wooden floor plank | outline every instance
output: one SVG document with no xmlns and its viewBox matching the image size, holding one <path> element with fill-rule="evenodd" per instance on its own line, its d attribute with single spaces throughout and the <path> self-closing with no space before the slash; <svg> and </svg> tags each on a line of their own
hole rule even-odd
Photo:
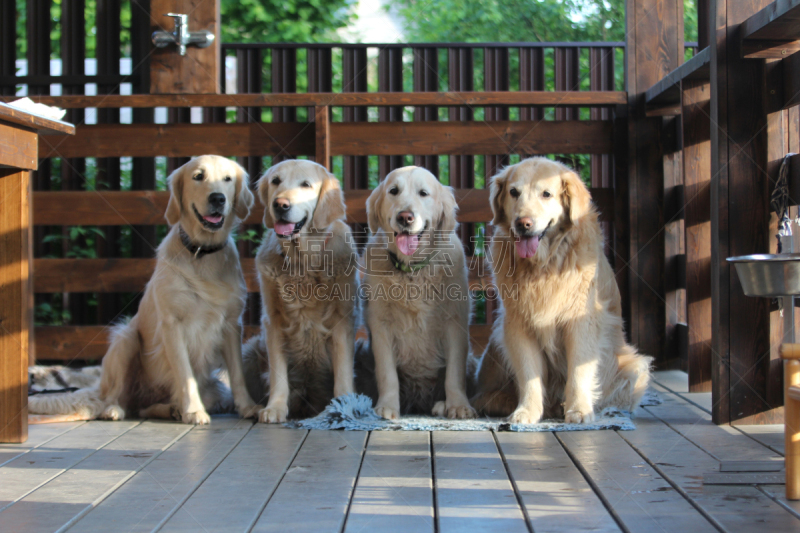
<svg viewBox="0 0 800 533">
<path fill-rule="evenodd" d="M 675 379 L 659 379 L 659 376 L 654 375 L 654 381 L 651 386 L 661 396 L 672 394 L 682 398 L 708 413 L 712 413 L 712 399 L 711 392 L 697 393 L 691 393 L 685 390 L 688 386 L 680 386 L 680 383 L 675 383 Z M 657 372 L 653 374 L 671 374 L 674 373 L 685 374 L 679 371 L 669 371 L 667 372 Z"/>
<path fill-rule="evenodd" d="M 346 524 L 346 532 L 379 531 L 383 532 L 434 531 L 432 471 L 430 453 L 430 434 L 426 432 L 395 432 L 378 431 L 371 434 Z"/>
<path fill-rule="evenodd" d="M 246 531 L 257 517 L 264 503 L 277 485 L 296 453 L 297 449 L 307 432 L 288 429 L 280 426 L 256 424 L 238 445 L 166 523 L 159 531 L 166 532 L 197 532 L 199 522 L 206 531 Z"/>
<path fill-rule="evenodd" d="M 0 531 L 8 513 L 15 505 L 19 505 L 18 500 L 57 477 L 121 435 L 135 427 L 139 423 L 134 421 L 124 421 L 122 422 L 92 422 L 65 433 L 43 445 L 5 464 L 0 470 L 0 510 Z"/>
<path fill-rule="evenodd" d="M 621 531 L 601 501 L 552 433 L 521 433 L 501 432 L 496 434 L 507 465 L 523 501 L 534 530 L 538 533 L 584 531 Z"/>
<path fill-rule="evenodd" d="M 688 393 L 689 389 L 688 384 L 689 382 L 687 373 L 679 370 L 664 370 L 660 371 L 654 371 L 652 374 L 653 381 L 675 392 L 682 393 Z"/>
<path fill-rule="evenodd" d="M 769 425 L 739 425 L 734 427 L 751 438 L 763 444 L 779 454 L 783 455 L 785 451 L 784 428 L 784 424 L 773 424 Z"/>
<path fill-rule="evenodd" d="M 616 514 L 631 533 L 649 533 L 657 531 L 715 532 L 715 528 L 678 492 L 613 431 L 586 432 L 561 432 L 559 437 L 572 454 L 580 463 Z"/>
<path fill-rule="evenodd" d="M 69 423 L 46 424 L 29 425 L 28 434 L 28 440 L 23 443 L 6 443 L 0 444 L 0 467 L 24 454 L 49 442 L 57 437 L 85 424 L 85 422 L 67 422 Z"/>
<path fill-rule="evenodd" d="M 260 533 L 269 531 L 299 533 L 305 532 L 340 531 L 342 526 L 362 459 L 367 433 L 346 431 L 311 431 L 303 445 L 252 531 Z"/>
<path fill-rule="evenodd" d="M 24 498 L 0 514 L 0 531 L 24 531 L 28 533 L 57 531 L 74 519 L 89 511 L 93 506 L 143 467 L 154 457 L 193 427 L 184 424 L 145 421 L 94 453 L 66 472 Z M 102 427 L 111 423 L 105 422 L 96 422 Z"/>
<path fill-rule="evenodd" d="M 679 396 L 670 394 L 664 395 L 662 404 L 645 408 L 649 412 L 662 420 L 677 431 L 715 457 L 720 461 L 743 461 L 782 460 L 781 456 L 769 448 L 745 435 L 737 429 L 727 425 L 718 426 L 712 423 L 710 414 L 695 406 Z"/>
<path fill-rule="evenodd" d="M 793 531 L 800 526 L 800 521 L 754 487 L 736 486 L 702 485 L 702 475 L 707 472 L 718 472 L 720 459 L 713 457 L 645 410 L 641 410 L 636 420 L 637 430 L 619 433 L 620 436 L 634 446 L 662 476 L 671 481 L 689 498 L 724 530 L 734 532 L 769 531 Z M 729 442 L 727 446 L 713 446 L 714 451 L 727 460 L 748 459 L 731 453 L 736 449 L 747 450 L 746 446 L 735 446 Z M 685 426 L 680 428 L 708 446 L 709 437 Z M 724 441 L 727 433 L 723 427 L 712 426 L 707 433 L 712 434 Z M 705 422 L 704 418 L 693 420 L 698 415 L 686 416 L 686 424 L 696 423 L 701 428 Z M 753 446 L 768 450 L 751 441 Z M 676 424 L 676 416 L 668 417 Z M 744 435 L 738 434 L 740 438 L 749 440 Z M 759 458 L 766 459 L 762 453 Z"/>
<path fill-rule="evenodd" d="M 433 432 L 434 462 L 439 525 L 439 531 L 443 533 L 480 531 L 517 532 L 528 532 L 525 521 L 491 432 L 443 432 Z"/>
<path fill-rule="evenodd" d="M 785 496 L 785 485 L 760 485 L 759 488 L 764 492 L 774 499 L 779 501 L 783 505 L 789 508 L 796 516 L 800 518 L 800 500 L 787 500 Z"/>
<path fill-rule="evenodd" d="M 194 427 L 191 431 L 134 476 L 73 526 L 69 532 L 100 532 L 112 530 L 124 531 L 128 533 L 150 531 L 157 525 L 192 491 L 196 489 L 212 468 L 216 467 L 252 427 L 253 421 L 230 417 L 214 417 L 211 425 Z"/>
</svg>

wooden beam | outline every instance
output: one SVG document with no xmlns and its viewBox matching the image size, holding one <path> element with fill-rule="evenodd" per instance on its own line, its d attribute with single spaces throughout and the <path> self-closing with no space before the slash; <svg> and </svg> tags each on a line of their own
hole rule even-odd
<svg viewBox="0 0 800 533">
<path fill-rule="evenodd" d="M 630 258 L 631 338 L 642 353 L 654 356 L 656 365 L 665 365 L 676 355 L 665 352 L 666 315 L 665 306 L 665 253 L 663 199 L 664 189 L 664 169 L 661 145 L 661 118 L 647 118 L 645 93 L 682 63 L 684 55 L 683 28 L 683 0 L 627 0 L 627 86 L 629 97 L 629 194 Z"/>
<path fill-rule="evenodd" d="M 38 115 L 33 115 L 15 107 L 0 103 L 0 121 L 20 126 L 28 130 L 35 131 L 41 135 L 58 134 L 66 134 L 71 135 L 75 133 L 75 125 L 58 120 L 47 119 Z M 19 97 L 6 97 L 2 100 L 11 101 L 19 99 Z"/>
<path fill-rule="evenodd" d="M 455 155 L 508 154 L 515 153 L 527 155 L 560 153 L 571 154 L 597 154 L 612 153 L 611 123 L 607 121 L 541 121 L 535 122 L 495 121 L 491 122 L 477 122 L 335 123 L 331 125 L 331 151 L 333 155 L 392 155 L 397 153 L 416 155 Z"/>
<path fill-rule="evenodd" d="M 166 225 L 164 216 L 169 196 L 167 191 L 35 191 L 34 196 L 34 225 L 52 226 L 77 225 L 103 226 L 146 225 Z M 488 189 L 454 189 L 459 208 L 458 222 L 486 222 L 492 219 Z M 348 222 L 366 224 L 366 200 L 371 190 L 347 190 L 345 194 Z M 589 189 L 603 221 L 614 221 L 614 191 L 609 188 L 594 188 Z M 261 225 L 263 216 L 263 207 L 257 204 L 243 224 Z"/>
<path fill-rule="evenodd" d="M 708 48 L 704 48 L 693 57 L 669 73 L 647 90 L 645 96 L 648 117 L 680 114 L 681 106 L 681 94 L 680 85 L 682 80 L 694 80 L 709 81 L 709 70 L 710 52 Z"/>
<path fill-rule="evenodd" d="M 558 91 L 493 91 L 486 92 L 468 91 L 464 92 L 427 92 L 319 93 L 224 94 L 214 95 L 114 95 L 92 96 L 29 96 L 33 101 L 63 108 L 120 108 L 124 107 L 143 108 L 168 107 L 260 107 L 283 106 L 305 107 L 326 106 L 334 107 L 345 106 L 424 106 L 457 107 L 466 106 L 479 107 L 496 105 L 558 107 L 564 106 L 585 107 L 610 107 L 627 103 L 626 91 L 596 91 L 592 92 Z M 19 97 L 0 97 L 0 102 L 13 101 Z"/>
<path fill-rule="evenodd" d="M 532 122 L 501 121 L 495 122 L 368 123 L 332 123 L 329 127 L 330 155 L 390 155 L 399 153 L 421 155 L 501 153 L 538 154 L 564 153 L 569 154 L 600 154 L 612 152 L 611 127 L 609 121 L 546 121 Z M 255 122 L 234 124 L 140 124 L 79 126 L 75 137 L 55 140 L 48 137 L 39 137 L 39 154 L 40 158 L 61 157 L 152 157 L 156 156 L 185 157 L 211 153 L 229 156 L 298 155 L 314 155 L 316 148 L 316 135 L 313 123 L 267 123 Z"/>
<path fill-rule="evenodd" d="M 687 368 L 690 392 L 711 392 L 712 357 L 711 346 L 711 263 L 710 186 L 711 171 L 710 158 L 710 83 L 699 80 L 685 80 L 682 85 L 683 103 L 682 121 L 683 147 L 685 248 L 686 254 L 686 288 L 688 337 L 687 356 Z"/>
<path fill-rule="evenodd" d="M 34 337 L 37 348 L 38 359 L 44 361 L 98 360 L 103 358 L 108 348 L 110 327 L 106 326 L 37 326 L 34 331 Z M 469 334 L 473 352 L 482 353 L 486 346 L 491 332 L 491 327 L 483 324 L 470 325 Z M 244 325 L 243 339 L 246 340 L 259 333 L 261 327 L 252 325 Z M 361 329 L 356 333 L 359 338 L 365 337 L 365 332 Z"/>
<path fill-rule="evenodd" d="M 743 41 L 752 40 L 795 40 L 800 39 L 800 0 L 776 0 L 745 20 L 741 26 L 740 33 Z"/>
<path fill-rule="evenodd" d="M 264 155 L 276 155 L 287 152 L 302 155 L 314 155 L 314 130 L 312 124 L 284 123 L 255 123 L 231 124 L 131 124 L 119 125 L 105 124 L 78 126 L 75 137 L 65 138 L 39 137 L 39 154 L 41 158 L 60 157 L 153 157 L 157 156 L 186 157 L 210 153 L 231 156 Z"/>
<path fill-rule="evenodd" d="M 800 41 L 794 40 L 780 40 L 772 39 L 770 40 L 747 40 L 742 42 L 742 56 L 747 59 L 783 59 L 788 57 L 800 50 Z"/>
<path fill-rule="evenodd" d="M 4 162 L 0 166 L 1 167 L 11 167 L 20 169 L 33 170 L 37 169 L 38 165 L 38 137 L 35 132 L 26 130 L 12 124 L 7 124 L 0 121 L 0 161 Z"/>
<path fill-rule="evenodd" d="M 327 106 L 317 106 L 315 109 L 315 137 L 316 141 L 315 156 L 316 161 L 330 171 L 332 170 L 331 165 L 331 146 L 330 123 L 330 108 Z"/>
</svg>

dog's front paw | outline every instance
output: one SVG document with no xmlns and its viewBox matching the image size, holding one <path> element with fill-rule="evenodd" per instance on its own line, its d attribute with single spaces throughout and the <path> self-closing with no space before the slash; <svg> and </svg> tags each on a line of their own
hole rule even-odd
<svg viewBox="0 0 800 533">
<path fill-rule="evenodd" d="M 387 406 L 378 405 L 375 409 L 375 413 L 382 418 L 391 420 L 399 418 L 399 410 L 393 407 Z"/>
<path fill-rule="evenodd" d="M 470 419 L 478 417 L 476 411 L 468 404 L 457 404 L 449 405 L 443 401 L 439 401 L 434 406 L 432 412 L 433 416 L 442 417 L 446 417 L 450 419 Z"/>
<path fill-rule="evenodd" d="M 108 405 L 104 410 L 99 416 L 100 419 L 111 420 L 123 420 L 125 417 L 125 410 L 120 406 L 116 404 Z"/>
<path fill-rule="evenodd" d="M 529 424 L 538 423 L 541 419 L 543 412 L 540 410 L 533 410 L 522 407 L 518 407 L 508 418 L 508 422 L 516 424 Z"/>
<path fill-rule="evenodd" d="M 285 404 L 272 404 L 274 405 L 269 405 L 265 408 L 259 410 L 258 417 L 259 422 L 264 423 L 282 423 L 286 421 L 288 414 L 288 406 Z"/>
<path fill-rule="evenodd" d="M 568 410 L 565 415 L 565 423 L 571 423 L 580 424 L 582 423 L 587 424 L 592 422 L 595 420 L 595 416 L 594 412 L 582 412 L 578 410 Z"/>
<path fill-rule="evenodd" d="M 187 412 L 181 413 L 181 421 L 187 424 L 206 425 L 210 424 L 211 418 L 205 410 L 197 410 L 199 411 Z"/>
<path fill-rule="evenodd" d="M 237 407 L 237 412 L 241 418 L 247 419 L 252 418 L 258 418 L 260 412 L 262 408 L 260 405 L 253 403 L 248 405 L 240 407 Z"/>
</svg>

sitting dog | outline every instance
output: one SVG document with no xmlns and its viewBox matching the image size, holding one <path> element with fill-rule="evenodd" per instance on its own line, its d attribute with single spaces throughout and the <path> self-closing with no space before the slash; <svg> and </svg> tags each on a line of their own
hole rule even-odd
<svg viewBox="0 0 800 533">
<path fill-rule="evenodd" d="M 130 321 L 114 328 L 109 349 L 102 362 L 100 385 L 71 393 L 34 396 L 29 401 L 29 412 L 43 414 L 76 414 L 118 420 L 130 413 L 147 418 L 177 418 L 190 425 L 210 423 L 209 411 L 229 411 L 233 402 L 241 417 L 254 417 L 259 409 L 247 392 L 242 369 L 242 314 L 247 293 L 237 250 L 231 235 L 239 220 L 246 218 L 254 201 L 245 171 L 234 162 L 220 156 L 203 156 L 190 160 L 169 176 L 170 200 L 165 214 L 171 229 L 158 248 L 155 271 L 147 285 L 137 313 Z M 218 379 L 216 371 L 223 363 L 228 368 L 231 390 Z"/>
<path fill-rule="evenodd" d="M 264 225 L 275 230 L 266 237 L 257 254 L 256 263 L 260 283 L 263 309 L 261 335 L 250 340 L 245 347 L 244 355 L 248 386 L 254 398 L 262 402 L 268 397 L 266 407 L 259 412 L 259 421 L 267 423 L 284 422 L 288 417 L 303 418 L 317 414 L 335 397 L 353 392 L 353 368 L 357 258 L 349 228 L 345 222 L 345 204 L 338 180 L 322 166 L 311 161 L 289 160 L 271 167 L 258 182 L 258 196 L 265 206 Z"/>
<path fill-rule="evenodd" d="M 620 295 L 612 269 L 603 252 L 603 237 L 589 192 L 577 174 L 562 164 L 537 156 L 508 167 L 492 178 L 490 196 L 495 231 L 489 251 L 496 285 L 501 296 L 506 292 L 478 373 L 478 395 L 472 398 L 473 405 L 484 414 L 495 416 L 510 415 L 510 421 L 516 423 L 536 423 L 544 416 L 558 416 L 562 404 L 566 423 L 588 423 L 594 419 L 595 410 L 611 405 L 633 411 L 649 384 L 651 358 L 640 355 L 625 341 L 621 316 Z"/>
<path fill-rule="evenodd" d="M 367 200 L 368 223 L 372 235 L 364 251 L 365 274 L 360 293 L 364 299 L 364 318 L 369 330 L 370 343 L 360 344 L 357 356 L 357 389 L 377 400 L 375 412 L 383 418 L 392 419 L 407 413 L 430 413 L 451 418 L 471 418 L 475 416 L 466 394 L 466 366 L 470 348 L 468 334 L 470 310 L 466 261 L 461 242 L 455 233 L 457 208 L 452 189 L 444 186 L 427 170 L 417 167 L 406 167 L 392 171 Z"/>
</svg>

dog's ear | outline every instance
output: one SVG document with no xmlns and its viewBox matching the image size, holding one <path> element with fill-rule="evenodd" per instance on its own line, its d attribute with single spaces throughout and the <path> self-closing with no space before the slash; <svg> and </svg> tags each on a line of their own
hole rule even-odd
<svg viewBox="0 0 800 533">
<path fill-rule="evenodd" d="M 384 197 L 384 192 L 386 180 L 384 180 L 375 188 L 368 198 L 366 206 L 369 230 L 373 234 L 377 233 L 381 226 L 380 219 L 380 214 Z"/>
<path fill-rule="evenodd" d="M 320 170 L 324 175 L 323 181 L 320 189 L 317 204 L 313 214 L 311 226 L 318 229 L 323 229 L 327 227 L 336 220 L 343 219 L 346 213 L 346 206 L 344 200 L 344 196 L 337 178 L 326 170 Z"/>
<path fill-rule="evenodd" d="M 490 202 L 493 215 L 492 224 L 496 226 L 500 224 L 506 223 L 506 215 L 503 206 L 505 200 L 506 188 L 506 184 L 512 172 L 513 166 L 509 166 L 504 169 L 498 174 L 491 178 L 490 189 Z"/>
<path fill-rule="evenodd" d="M 568 207 L 569 216 L 571 221 L 575 222 L 590 212 L 591 208 L 591 195 L 581 179 L 576 173 L 570 171 L 562 174 L 562 182 L 564 186 L 565 207 Z"/>
<path fill-rule="evenodd" d="M 456 216 L 458 208 L 452 187 L 446 186 L 442 186 L 439 194 L 440 208 L 437 219 L 436 226 L 436 230 L 449 233 L 454 230 L 458 225 Z"/>
<path fill-rule="evenodd" d="M 170 174 L 167 181 L 170 194 L 168 205 L 165 214 L 165 218 L 170 226 L 177 224 L 180 220 L 182 212 L 182 205 L 184 172 L 186 165 L 183 165 Z"/>
<path fill-rule="evenodd" d="M 274 225 L 274 221 L 272 217 L 269 203 L 268 190 L 270 181 L 272 178 L 271 173 L 272 175 L 271 169 L 267 169 L 257 182 L 257 193 L 260 201 L 264 207 L 263 222 L 264 226 L 271 229 Z"/>
<path fill-rule="evenodd" d="M 236 193 L 234 203 L 234 211 L 236 215 L 241 221 L 247 218 L 254 203 L 254 196 L 250 190 L 249 183 L 249 176 L 245 169 L 236 163 L 234 163 L 237 174 L 236 183 Z"/>
</svg>

